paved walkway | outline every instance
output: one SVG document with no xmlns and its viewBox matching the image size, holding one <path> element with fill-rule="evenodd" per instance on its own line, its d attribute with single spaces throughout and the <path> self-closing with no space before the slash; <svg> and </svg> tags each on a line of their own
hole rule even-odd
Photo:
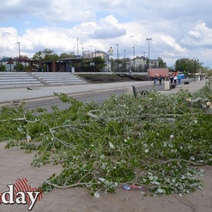
<svg viewBox="0 0 212 212">
<path fill-rule="evenodd" d="M 37 212 L 102 212 L 115 212 L 119 211 L 126 212 L 141 212 L 151 212 L 155 211 L 162 212 L 166 211 L 169 212 L 175 211 L 188 212 L 207 212 L 212 211 L 212 167 L 204 167 L 205 171 L 205 176 L 203 179 L 204 184 L 206 185 L 203 191 L 199 191 L 180 197 L 176 195 L 153 197 L 144 197 L 143 194 L 138 191 L 126 191 L 121 188 L 118 188 L 116 194 L 103 194 L 101 198 L 97 199 L 94 198 L 89 195 L 87 190 L 82 188 L 62 189 L 64 190 L 56 189 L 49 193 L 44 193 L 42 199 L 36 203 L 32 211 Z M 13 184 L 19 178 L 27 178 L 29 185 L 33 187 L 37 187 L 41 185 L 43 181 L 49 177 L 54 173 L 59 173 L 61 169 L 60 166 L 56 166 L 46 165 L 40 168 L 32 167 L 31 163 L 33 159 L 34 153 L 26 153 L 19 148 L 5 149 L 5 141 L 0 144 L 0 192 L 8 191 L 7 184 Z M 111 89 L 111 85 L 108 84 L 104 85 L 91 85 L 54 87 L 44 87 L 32 90 L 22 89 L 0 89 L 0 98 L 2 102 L 18 99 L 40 98 L 45 96 L 49 96 L 56 92 L 72 93 L 77 92 L 89 92 L 93 89 Z M 205 84 L 205 81 L 200 81 L 180 86 L 172 90 L 160 91 L 163 93 L 177 92 L 181 88 L 191 90 L 189 91 L 197 90 Z M 27 205 L 6 205 L 0 204 L 0 212 L 23 212 L 27 211 Z M 118 88 L 121 86 L 128 86 L 132 85 L 139 86 L 140 82 L 131 82 L 129 83 L 114 83 L 113 87 Z"/>
<path fill-rule="evenodd" d="M 192 92 L 196 91 L 200 89 L 204 86 L 207 81 L 208 80 L 195 81 L 195 82 L 193 81 L 188 84 L 184 84 L 183 82 L 187 80 L 183 80 L 181 84 L 182 85 L 177 85 L 174 89 L 168 90 L 159 91 L 163 94 L 176 93 L 181 89 L 184 89 L 189 91 Z"/>
<path fill-rule="evenodd" d="M 153 81 L 148 81 L 140 82 L 142 81 L 138 81 L 134 82 L 119 82 L 115 83 L 87 84 L 78 85 L 58 86 L 50 86 L 34 87 L 30 90 L 26 88 L 1 89 L 0 90 L 0 103 L 2 104 L 6 104 L 12 102 L 10 101 L 25 100 L 29 101 L 32 99 L 38 98 L 49 97 L 53 96 L 55 92 L 58 93 L 74 94 L 79 93 L 88 93 L 97 91 L 102 90 L 119 89 L 126 88 L 133 85 L 137 87 L 145 85 L 153 85 Z M 199 81 L 188 83 L 190 84 L 184 85 L 183 83 L 175 88 L 170 90 L 165 90 L 159 91 L 164 94 L 175 93 L 179 91 L 181 89 L 187 89 L 190 91 L 198 90 L 199 89 L 205 85 L 206 80 L 201 80 L 203 81 Z"/>
<path fill-rule="evenodd" d="M 72 85 L 62 86 L 51 86 L 33 87 L 32 90 L 25 88 L 4 89 L 0 89 L 0 103 L 6 103 L 11 101 L 22 100 L 28 100 L 36 98 L 50 97 L 54 95 L 55 92 L 58 93 L 74 94 L 77 93 L 88 93 L 97 91 L 101 90 L 105 90 L 126 88 L 133 85 L 135 86 L 144 85 L 152 85 L 153 83 L 148 81 L 140 82 L 135 81 L 137 82 L 123 82 L 111 83 L 91 84 Z"/>
</svg>

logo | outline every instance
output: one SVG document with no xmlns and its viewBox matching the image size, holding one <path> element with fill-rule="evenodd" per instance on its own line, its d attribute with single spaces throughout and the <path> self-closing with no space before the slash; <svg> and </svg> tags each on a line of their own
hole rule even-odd
<svg viewBox="0 0 212 212">
<path fill-rule="evenodd" d="M 15 204 L 21 205 L 21 204 L 25 205 L 26 203 L 28 206 L 28 208 L 26 208 L 30 211 L 32 210 L 36 202 L 41 200 L 42 198 L 42 191 L 36 188 L 33 188 L 27 184 L 28 180 L 25 178 L 22 179 L 20 179 L 16 180 L 15 184 L 8 184 L 7 186 L 9 190 L 2 193 L 0 193 L 0 204 L 10 205 Z"/>
</svg>

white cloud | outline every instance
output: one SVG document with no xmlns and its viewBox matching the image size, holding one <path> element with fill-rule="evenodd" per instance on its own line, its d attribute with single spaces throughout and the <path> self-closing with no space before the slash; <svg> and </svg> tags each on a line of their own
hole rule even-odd
<svg viewBox="0 0 212 212">
<path fill-rule="evenodd" d="M 168 35 L 160 34 L 156 36 L 160 39 L 158 39 L 159 42 L 163 42 L 163 43 L 168 45 L 168 46 L 172 48 L 172 52 L 176 51 L 177 52 L 181 53 L 185 52 L 185 49 L 177 43 L 175 39 Z"/>
<path fill-rule="evenodd" d="M 212 0 L 204 0 L 197 2 L 190 0 L 178 1 L 180 0 L 132 0 L 113 0 L 115 1 L 103 0 L 96 1 L 90 0 L 80 0 L 76 1 L 64 0 L 11 0 L 1 2 L 0 13 L 0 47 L 4 55 L 8 55 L 17 56 L 17 41 L 21 41 L 21 53 L 33 55 L 37 51 L 49 48 L 57 52 L 72 51 L 76 51 L 76 38 L 79 37 L 79 48 L 84 48 L 92 51 L 96 49 L 107 51 L 111 45 L 115 49 L 117 44 L 119 44 L 120 57 L 123 56 L 123 51 L 126 50 L 127 56 L 132 57 L 132 47 L 135 47 L 136 55 L 141 55 L 147 51 L 147 37 L 152 37 L 151 48 L 151 55 L 155 58 L 162 55 L 167 60 L 172 57 L 190 57 L 193 55 L 199 55 L 207 61 L 204 62 L 212 67 L 212 63 L 207 55 L 212 53 L 212 23 L 211 14 Z"/>
<path fill-rule="evenodd" d="M 199 37 L 200 35 L 201 34 L 197 31 L 191 31 L 187 34 L 194 36 L 195 37 Z"/>
<path fill-rule="evenodd" d="M 98 24 L 98 27 L 88 36 L 95 39 L 101 39 L 114 38 L 118 37 L 123 36 L 126 34 L 126 30 L 124 28 L 120 28 L 118 22 L 114 17 L 110 16 L 109 16 L 104 19 L 101 19 Z"/>
</svg>

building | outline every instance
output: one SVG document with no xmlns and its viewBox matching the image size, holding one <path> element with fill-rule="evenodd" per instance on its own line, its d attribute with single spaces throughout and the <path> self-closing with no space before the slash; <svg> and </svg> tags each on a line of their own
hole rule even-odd
<svg viewBox="0 0 212 212">
<path fill-rule="evenodd" d="M 3 57 L 0 62 L 1 63 L 1 67 L 4 66 L 6 67 L 6 71 L 14 71 L 14 67 L 15 65 L 13 59 L 9 57 Z"/>
<path fill-rule="evenodd" d="M 83 51 L 83 58 L 92 58 L 93 56 L 93 52 L 89 51 Z"/>
<path fill-rule="evenodd" d="M 149 68 L 158 68 L 159 66 L 159 60 L 157 59 L 153 60 L 149 60 Z"/>
<path fill-rule="evenodd" d="M 105 60 L 106 62 L 108 59 L 108 54 L 103 51 L 102 51 L 96 50 L 98 51 L 93 52 L 93 57 L 99 57 Z"/>
<path fill-rule="evenodd" d="M 144 72 L 145 70 L 146 65 L 146 61 L 147 61 L 145 57 L 141 56 L 141 57 L 136 56 L 138 57 L 135 57 L 132 61 L 132 68 L 133 66 L 132 70 L 136 72 Z"/>
</svg>

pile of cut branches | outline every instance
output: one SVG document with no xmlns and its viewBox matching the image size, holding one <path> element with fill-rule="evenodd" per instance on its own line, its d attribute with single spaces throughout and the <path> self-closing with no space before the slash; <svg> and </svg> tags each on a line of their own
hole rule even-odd
<svg viewBox="0 0 212 212">
<path fill-rule="evenodd" d="M 43 183 L 43 190 L 48 191 L 54 188 L 84 187 L 88 188 L 91 194 L 99 198 L 99 191 L 114 192 L 117 186 L 126 184 L 143 186 L 146 192 L 158 194 L 187 193 L 203 188 L 198 176 L 203 175 L 203 170 L 198 167 L 205 164 L 212 165 L 212 142 L 211 138 L 212 120 L 210 104 L 212 97 L 212 87 L 209 82 L 204 88 L 195 93 L 182 90 L 176 94 L 164 95 L 154 91 L 145 96 L 139 95 L 135 96 L 124 94 L 120 96 L 112 96 L 101 105 L 97 105 L 92 102 L 83 103 L 63 94 L 56 94 L 62 101 L 70 103 L 70 107 L 65 110 L 59 110 L 55 105 L 51 114 L 41 107 L 34 110 L 28 110 L 22 105 L 14 107 L 4 107 L 0 112 L 1 141 L 7 141 L 6 148 L 19 146 L 27 151 L 37 151 L 32 166 L 42 166 L 48 163 L 61 164 L 63 171 L 58 175 L 53 174 L 50 178 Z"/>
</svg>

